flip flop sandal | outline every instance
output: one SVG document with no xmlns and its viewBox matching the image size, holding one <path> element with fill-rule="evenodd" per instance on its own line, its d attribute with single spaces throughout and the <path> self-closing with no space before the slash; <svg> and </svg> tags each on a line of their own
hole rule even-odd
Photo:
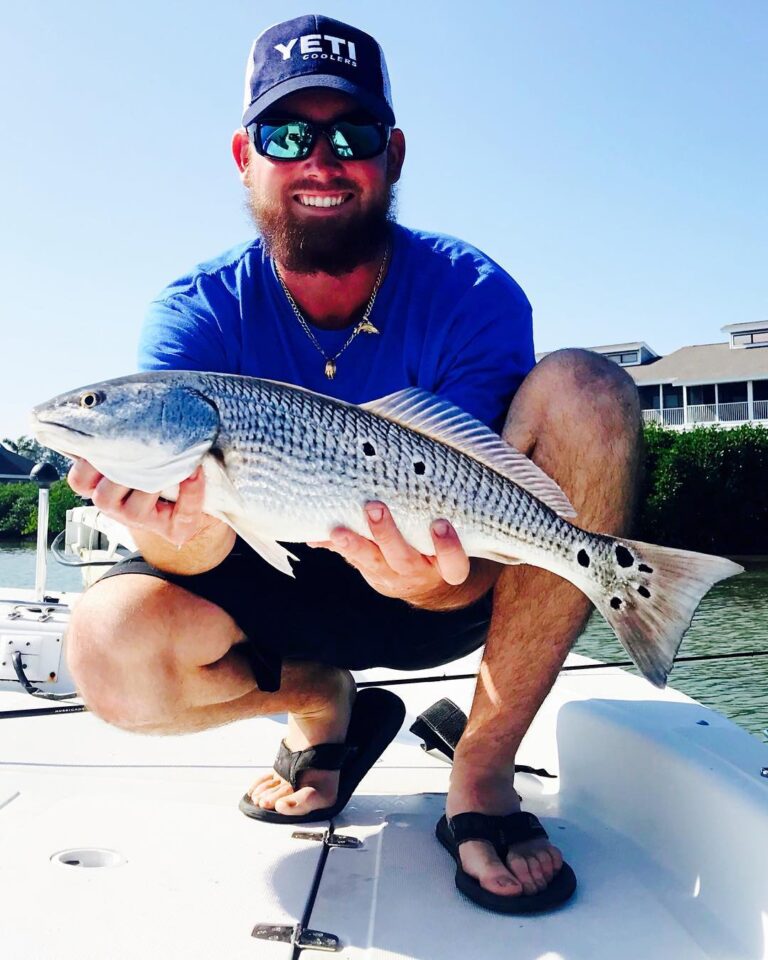
<svg viewBox="0 0 768 960">
<path fill-rule="evenodd" d="M 535 815 L 522 811 L 503 816 L 491 816 L 473 812 L 458 814 L 452 818 L 442 817 L 436 827 L 436 837 L 453 857 L 457 866 L 455 880 L 457 888 L 475 903 L 496 913 L 521 914 L 549 910 L 565 902 L 573 895 L 577 884 L 575 874 L 566 862 L 546 888 L 532 895 L 522 894 L 515 896 L 495 894 L 482 887 L 478 880 L 466 873 L 460 863 L 459 848 L 462 843 L 469 840 L 485 840 L 492 844 L 501 861 L 505 861 L 508 847 L 513 844 L 548 835 Z"/>
<path fill-rule="evenodd" d="M 337 799 L 333 805 L 301 815 L 286 815 L 257 806 L 246 792 L 240 800 L 239 809 L 250 818 L 271 823 L 296 824 L 330 820 L 337 816 L 346 805 L 360 782 L 399 731 L 405 716 L 405 707 L 401 699 L 391 692 L 381 688 L 367 688 L 358 693 L 354 702 L 345 744 L 323 743 L 306 750 L 291 752 L 282 741 L 274 767 L 275 771 L 296 790 L 300 774 L 307 769 L 340 770 L 340 775 Z"/>
</svg>

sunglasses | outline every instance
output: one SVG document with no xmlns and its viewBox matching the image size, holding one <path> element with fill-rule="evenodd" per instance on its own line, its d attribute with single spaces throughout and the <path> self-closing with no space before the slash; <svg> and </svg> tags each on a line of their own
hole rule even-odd
<svg viewBox="0 0 768 960">
<path fill-rule="evenodd" d="M 389 127 L 379 122 L 354 122 L 342 119 L 326 124 L 320 124 L 300 119 L 282 119 L 276 118 L 259 120 L 248 126 L 247 131 L 257 153 L 274 160 L 289 161 L 302 160 L 310 155 L 320 134 L 326 136 L 336 157 L 342 160 L 365 160 L 380 155 L 385 149 L 389 140 Z"/>
</svg>

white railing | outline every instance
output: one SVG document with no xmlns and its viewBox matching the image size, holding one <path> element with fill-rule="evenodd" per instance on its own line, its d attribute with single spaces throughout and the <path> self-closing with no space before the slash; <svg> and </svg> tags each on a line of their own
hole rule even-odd
<svg viewBox="0 0 768 960">
<path fill-rule="evenodd" d="M 701 404 L 699 405 L 691 405 L 687 407 L 687 414 L 688 422 L 693 423 L 705 423 L 714 422 L 718 420 L 717 409 L 717 404 Z"/>
<path fill-rule="evenodd" d="M 745 400 L 744 402 L 724 403 L 718 404 L 718 414 L 720 422 L 749 421 L 749 404 Z"/>
<path fill-rule="evenodd" d="M 682 426 L 684 423 L 684 408 L 680 407 L 673 407 L 662 410 L 643 410 L 642 415 L 644 422 L 654 422 L 666 426 Z"/>
<path fill-rule="evenodd" d="M 748 401 L 730 403 L 690 405 L 686 407 L 670 407 L 663 410 L 653 409 L 642 410 L 642 416 L 645 423 L 653 422 L 665 426 L 681 426 L 692 424 L 750 422 Z M 768 420 L 768 401 L 753 401 L 753 420 Z"/>
</svg>

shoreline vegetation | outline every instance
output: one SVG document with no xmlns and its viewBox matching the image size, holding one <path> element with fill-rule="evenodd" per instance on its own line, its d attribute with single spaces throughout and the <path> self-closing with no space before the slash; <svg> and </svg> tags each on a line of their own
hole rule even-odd
<svg viewBox="0 0 768 960">
<path fill-rule="evenodd" d="M 653 423 L 644 427 L 645 447 L 644 474 L 641 482 L 633 538 L 662 545 L 729 556 L 758 557 L 768 555 L 768 429 L 761 426 L 744 425 L 737 428 L 700 427 L 683 432 L 666 430 Z M 36 537 L 38 488 L 33 482 L 0 483 L 0 540 Z M 64 529 L 67 509 L 82 505 L 84 501 L 70 489 L 64 478 L 51 485 L 49 531 L 53 535 Z"/>
</svg>

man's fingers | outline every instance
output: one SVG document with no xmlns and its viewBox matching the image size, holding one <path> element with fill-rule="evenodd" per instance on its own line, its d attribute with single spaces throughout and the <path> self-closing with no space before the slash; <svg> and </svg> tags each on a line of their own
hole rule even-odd
<svg viewBox="0 0 768 960">
<path fill-rule="evenodd" d="M 122 509 L 123 522 L 129 526 L 140 527 L 150 522 L 155 515 L 159 495 L 146 493 L 141 491 L 133 490 L 128 497 L 123 500 Z"/>
<path fill-rule="evenodd" d="M 461 544 L 457 534 L 449 522 L 441 519 L 433 522 L 431 529 L 432 539 L 435 547 L 436 561 L 440 573 L 445 582 L 452 585 L 462 584 L 467 578 L 470 572 L 470 561 Z"/>
<path fill-rule="evenodd" d="M 345 559 L 359 570 L 371 573 L 381 569 L 385 561 L 378 546 L 371 541 L 345 528 L 337 528 L 331 533 L 330 549 L 342 555 Z"/>
<path fill-rule="evenodd" d="M 91 493 L 91 498 L 95 506 L 106 513 L 112 515 L 116 514 L 122 510 L 123 501 L 132 493 L 131 488 L 116 484 L 102 476 Z"/>
<path fill-rule="evenodd" d="M 205 484 L 202 471 L 199 467 L 193 475 L 179 485 L 178 498 L 170 516 L 170 540 L 179 547 L 197 533 L 202 523 L 202 518 Z"/>
<path fill-rule="evenodd" d="M 103 477 L 90 463 L 82 459 L 75 459 L 69 472 L 67 477 L 70 487 L 79 495 L 87 499 L 89 499 L 96 486 Z"/>
<path fill-rule="evenodd" d="M 424 560 L 421 554 L 407 543 L 398 529 L 389 511 L 384 504 L 378 501 L 371 501 L 365 505 L 365 510 L 371 532 L 386 562 L 392 570 L 401 575 L 406 576 L 411 575 L 424 568 Z"/>
</svg>

